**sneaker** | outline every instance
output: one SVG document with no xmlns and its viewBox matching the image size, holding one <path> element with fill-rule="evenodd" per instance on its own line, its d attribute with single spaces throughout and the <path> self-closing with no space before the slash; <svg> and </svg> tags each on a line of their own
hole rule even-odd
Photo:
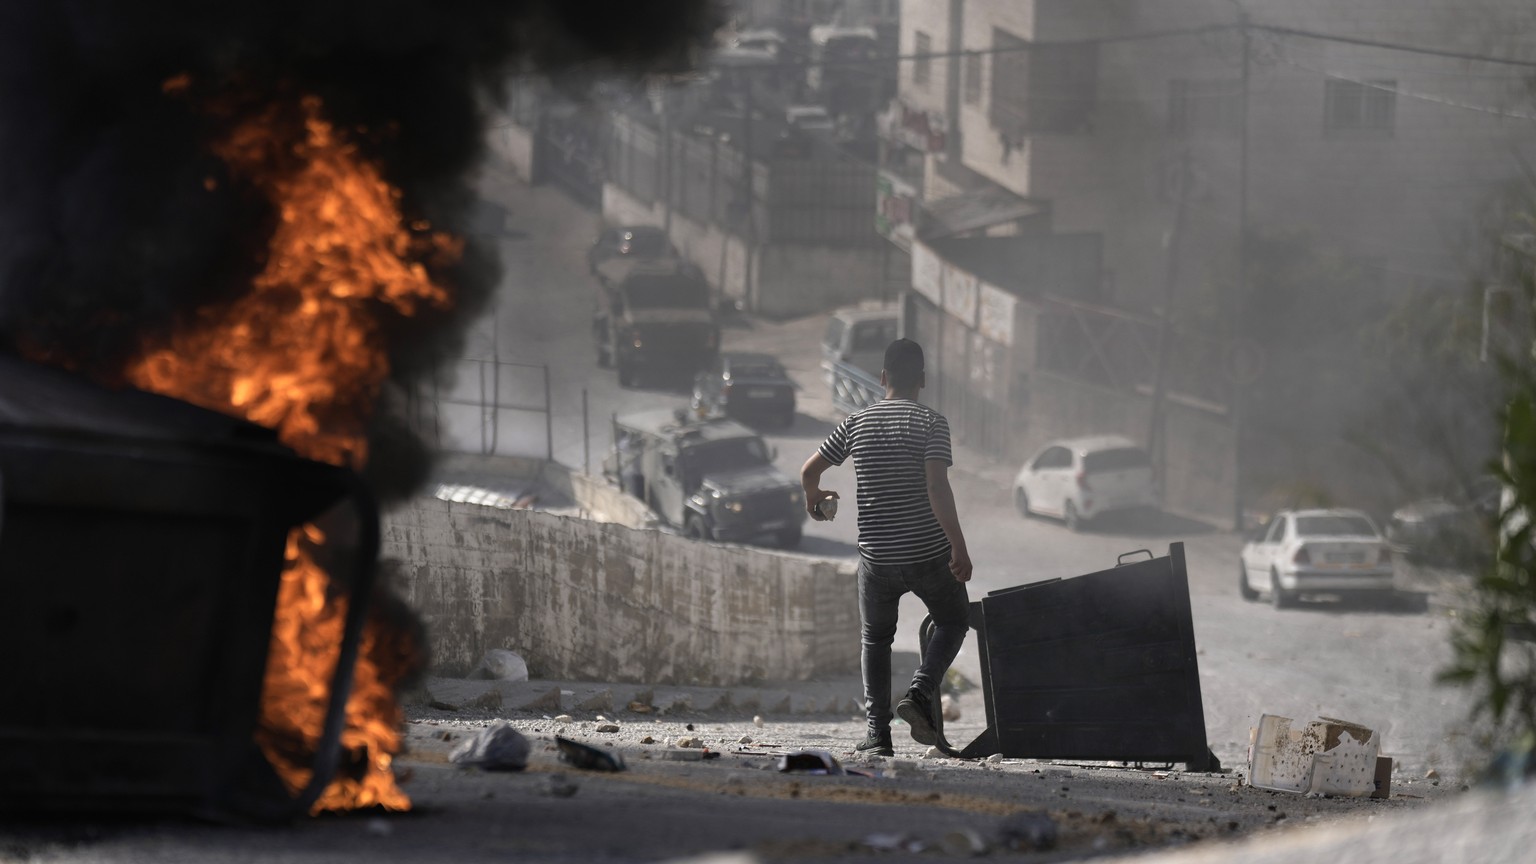
<svg viewBox="0 0 1536 864">
<path fill-rule="evenodd" d="M 896 714 L 908 724 L 912 738 L 920 744 L 932 746 L 937 743 L 940 735 L 941 721 L 937 712 L 929 697 L 915 687 L 908 690 L 906 695 L 897 705 Z"/>
<path fill-rule="evenodd" d="M 895 756 L 889 729 L 879 730 L 871 728 L 868 732 L 866 738 L 855 747 L 855 751 L 860 754 L 890 757 Z"/>
</svg>

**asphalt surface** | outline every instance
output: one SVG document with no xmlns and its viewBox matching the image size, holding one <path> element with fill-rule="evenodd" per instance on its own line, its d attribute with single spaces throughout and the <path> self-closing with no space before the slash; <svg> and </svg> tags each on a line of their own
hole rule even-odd
<svg viewBox="0 0 1536 864">
<path fill-rule="evenodd" d="M 522 710 L 510 698 L 499 707 L 443 709 L 418 701 L 409 706 L 408 750 L 397 762 L 413 813 L 331 815 L 276 827 L 89 818 L 18 822 L 0 817 L 0 861 L 58 862 L 433 861 L 660 861 L 725 854 L 721 861 L 920 861 L 985 854 L 1021 861 L 1104 860 L 1162 850 L 1137 861 L 1528 861 L 1532 791 L 1499 798 L 1465 791 L 1471 772 L 1484 758 L 1466 721 L 1467 696 L 1433 683 L 1448 655 L 1455 582 L 1428 590 L 1406 573 L 1397 602 L 1372 606 L 1312 602 L 1284 612 L 1240 600 L 1236 588 L 1237 536 L 1169 515 L 1144 522 L 1107 523 L 1079 535 L 1054 522 L 1021 519 L 1011 508 L 1008 485 L 1014 466 L 993 464 L 961 448 L 952 478 L 976 568 L 971 597 L 1000 588 L 1107 568 L 1124 551 L 1186 543 L 1207 735 L 1229 774 L 1185 774 L 1168 768 L 931 758 L 898 727 L 896 759 L 863 759 L 853 754 L 863 724 L 847 710 L 857 682 L 779 682 L 789 705 L 729 706 L 703 690 L 664 712 L 630 712 L 618 684 L 610 707 L 580 711 L 572 698 L 556 711 Z M 576 467 L 604 452 L 609 414 L 687 399 L 681 387 L 626 390 L 596 364 L 588 329 L 593 289 L 582 256 L 600 221 L 552 188 L 527 188 L 491 172 L 484 190 L 509 208 L 504 284 L 496 308 L 470 337 L 470 353 L 549 366 L 556 458 Z M 1254 789 L 1242 782 L 1248 731 L 1263 713 L 1344 718 L 1375 728 L 1398 765 L 1390 800 L 1316 798 Z M 777 353 L 803 387 L 795 426 L 766 435 L 792 474 L 837 418 L 821 385 L 816 344 L 823 317 L 785 322 L 740 320 L 727 332 L 726 347 Z M 447 754 L 466 737 L 500 721 L 510 722 L 533 742 L 526 771 L 489 772 L 453 765 Z M 838 557 L 855 555 L 853 476 L 832 472 L 827 479 L 846 504 L 834 524 L 810 523 L 802 553 Z M 561 764 L 553 745 L 557 733 L 623 755 L 629 770 L 611 775 Z M 781 753 L 818 748 L 869 776 L 792 776 L 776 771 Z M 1049 819 L 1055 843 L 1007 848 L 1006 822 Z M 971 694 L 949 736 L 958 744 L 982 730 L 980 705 Z M 521 428 L 511 421 L 500 432 L 536 452 L 545 445 L 540 416 Z M 897 650 L 915 652 L 919 604 L 904 605 Z M 441 684 L 460 705 L 489 682 Z M 969 647 L 956 667 L 973 681 L 980 675 Z M 702 748 L 675 746 L 686 736 L 719 756 L 704 760 Z"/>
</svg>

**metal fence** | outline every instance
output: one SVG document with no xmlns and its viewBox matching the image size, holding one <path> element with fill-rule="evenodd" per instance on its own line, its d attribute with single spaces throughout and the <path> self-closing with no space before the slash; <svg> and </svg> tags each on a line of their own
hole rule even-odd
<svg viewBox="0 0 1536 864">
<path fill-rule="evenodd" d="M 417 385 L 409 400 L 410 421 L 417 434 L 438 451 L 490 455 L 553 459 L 551 392 L 548 365 L 489 359 L 467 358 L 441 364 L 437 375 Z"/>
<path fill-rule="evenodd" d="M 834 404 L 839 410 L 850 413 L 869 406 L 884 398 L 885 392 L 878 378 L 864 370 L 844 362 L 834 360 L 829 363 L 828 370 L 831 377 L 831 391 Z"/>
<path fill-rule="evenodd" d="M 750 233 L 756 241 L 849 245 L 874 244 L 881 241 L 874 228 L 873 211 L 877 170 L 820 141 L 795 157 L 775 156 L 769 160 L 745 159 L 738 145 L 718 136 L 696 134 L 690 128 L 661 128 L 653 116 L 617 111 L 610 117 L 611 131 L 605 142 L 606 178 L 647 204 L 661 201 L 681 215 L 700 224 L 714 225 L 736 234 Z"/>
</svg>

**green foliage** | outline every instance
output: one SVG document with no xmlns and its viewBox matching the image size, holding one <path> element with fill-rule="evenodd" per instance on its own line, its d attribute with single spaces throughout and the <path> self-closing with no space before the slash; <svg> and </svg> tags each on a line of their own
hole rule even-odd
<svg viewBox="0 0 1536 864">
<path fill-rule="evenodd" d="M 1499 541 L 1495 558 L 1476 581 L 1471 612 L 1463 617 L 1452 637 L 1454 661 L 1441 678 L 1474 690 L 1474 716 L 1490 719 L 1500 744 L 1530 742 L 1536 734 L 1536 641 L 1532 640 L 1536 614 L 1536 529 L 1530 517 L 1536 513 L 1536 364 L 1529 349 L 1502 359 L 1500 364 L 1509 393 L 1499 416 L 1504 432 L 1503 461 L 1490 467 L 1506 488 L 1498 522 Z M 1531 314 L 1536 302 L 1536 259 L 1527 252 L 1510 251 L 1522 261 L 1518 270 L 1523 286 L 1525 323 L 1536 323 Z"/>
</svg>

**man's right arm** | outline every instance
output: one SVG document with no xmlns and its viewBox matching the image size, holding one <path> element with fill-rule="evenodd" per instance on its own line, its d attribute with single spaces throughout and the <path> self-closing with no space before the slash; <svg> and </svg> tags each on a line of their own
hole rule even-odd
<svg viewBox="0 0 1536 864">
<path fill-rule="evenodd" d="M 802 468 L 801 477 L 806 509 L 811 518 L 816 521 L 825 521 L 824 517 L 816 507 L 825 498 L 838 498 L 838 492 L 820 489 L 820 480 L 823 473 L 834 465 L 818 451 L 809 458 Z"/>
</svg>

